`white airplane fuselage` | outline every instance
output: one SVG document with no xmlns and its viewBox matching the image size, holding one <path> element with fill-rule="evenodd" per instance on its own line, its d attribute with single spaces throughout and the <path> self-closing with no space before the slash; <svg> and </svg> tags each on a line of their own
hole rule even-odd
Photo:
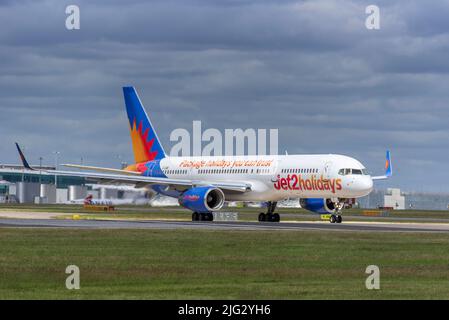
<svg viewBox="0 0 449 320">
<path fill-rule="evenodd" d="M 197 181 L 199 185 L 206 185 L 211 182 L 242 182 L 251 184 L 249 192 L 241 193 L 229 191 L 225 192 L 226 201 L 277 201 L 288 198 L 356 198 L 366 196 L 372 191 L 373 183 L 370 175 L 366 174 L 366 169 L 360 162 L 353 158 L 341 155 L 291 155 L 269 156 L 236 156 L 202 157 L 169 157 L 159 160 L 158 166 L 161 170 L 142 170 L 145 176 L 164 176 L 171 179 L 187 179 Z"/>
</svg>

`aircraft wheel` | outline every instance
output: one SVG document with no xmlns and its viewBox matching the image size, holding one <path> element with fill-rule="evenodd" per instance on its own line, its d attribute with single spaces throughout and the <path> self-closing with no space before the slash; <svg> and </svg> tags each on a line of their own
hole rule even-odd
<svg viewBox="0 0 449 320">
<path fill-rule="evenodd" d="M 337 219 L 335 215 L 331 215 L 330 218 L 330 223 L 336 223 Z"/>
<path fill-rule="evenodd" d="M 209 221 L 213 221 L 214 219 L 213 213 L 207 213 L 207 220 Z"/>
<path fill-rule="evenodd" d="M 342 223 L 342 216 L 340 215 L 338 215 L 336 219 L 337 224 L 338 223 Z"/>
<path fill-rule="evenodd" d="M 272 221 L 275 222 L 280 222 L 280 215 L 278 213 L 274 213 L 276 214 L 273 214 L 273 218 Z"/>
<path fill-rule="evenodd" d="M 193 212 L 192 215 L 192 221 L 199 221 L 199 217 L 200 218 L 198 213 L 197 212 Z"/>
<path fill-rule="evenodd" d="M 258 221 L 261 222 L 262 222 L 266 221 L 266 217 L 267 218 L 265 213 L 260 213 L 258 217 Z"/>
</svg>

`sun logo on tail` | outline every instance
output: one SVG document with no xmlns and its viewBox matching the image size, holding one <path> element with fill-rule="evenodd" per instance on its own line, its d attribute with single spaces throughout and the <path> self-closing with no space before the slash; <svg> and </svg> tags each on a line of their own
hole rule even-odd
<svg viewBox="0 0 449 320">
<path fill-rule="evenodd" d="M 146 128 L 144 132 L 142 121 L 140 122 L 138 127 L 135 119 L 132 126 L 131 131 L 131 135 L 133 146 L 135 153 L 136 163 L 154 160 L 158 156 L 158 151 L 152 151 L 152 148 L 155 141 L 154 137 L 148 141 L 148 137 L 150 133 L 150 128 Z"/>
<path fill-rule="evenodd" d="M 136 92 L 135 88 L 131 87 L 123 87 L 126 109 L 130 127 L 130 132 L 132 141 L 135 160 L 135 164 L 156 160 L 158 160 L 167 157 L 148 116 Z"/>
</svg>

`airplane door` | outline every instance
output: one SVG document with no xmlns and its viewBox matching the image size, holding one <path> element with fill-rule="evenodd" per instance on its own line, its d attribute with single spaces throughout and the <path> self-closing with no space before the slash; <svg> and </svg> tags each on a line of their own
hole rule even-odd
<svg viewBox="0 0 449 320">
<path fill-rule="evenodd" d="M 330 162 L 326 162 L 324 169 L 324 175 L 323 173 L 324 179 L 331 179 L 332 169 L 332 164 L 333 166 L 332 162 L 328 161 Z"/>
<path fill-rule="evenodd" d="M 270 171 L 271 180 L 272 182 L 276 182 L 278 181 L 278 177 L 276 176 L 280 173 L 278 171 L 280 163 L 280 159 L 276 159 L 272 168 Z"/>
</svg>

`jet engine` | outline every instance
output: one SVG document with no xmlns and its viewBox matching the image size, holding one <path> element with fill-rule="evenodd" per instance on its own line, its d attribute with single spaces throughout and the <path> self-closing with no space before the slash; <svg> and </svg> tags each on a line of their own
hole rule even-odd
<svg viewBox="0 0 449 320">
<path fill-rule="evenodd" d="M 208 213 L 217 210 L 221 209 L 224 204 L 225 198 L 224 194 L 221 189 L 211 186 L 204 186 L 202 187 L 196 187 L 189 189 L 182 193 L 178 199 L 179 204 L 184 207 L 195 212 L 200 213 Z"/>
<path fill-rule="evenodd" d="M 315 198 L 302 198 L 304 199 L 300 199 L 300 203 L 301 207 L 309 211 L 320 214 L 332 214 L 336 212 L 336 205 L 331 199 Z"/>
</svg>

